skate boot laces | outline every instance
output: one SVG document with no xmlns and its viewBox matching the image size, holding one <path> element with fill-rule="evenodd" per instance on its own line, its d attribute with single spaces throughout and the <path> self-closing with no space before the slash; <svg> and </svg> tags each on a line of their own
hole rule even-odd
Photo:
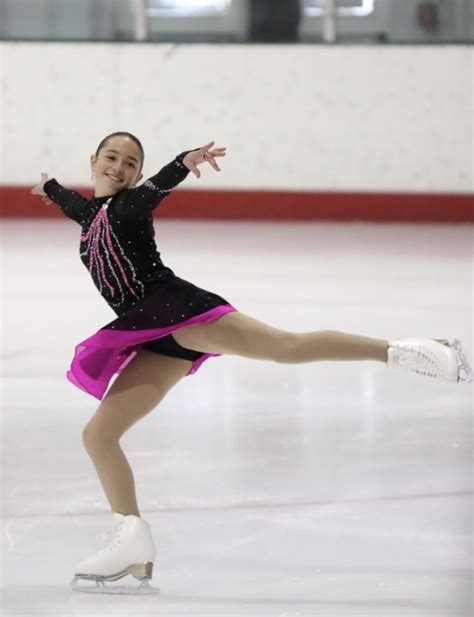
<svg viewBox="0 0 474 617">
<path fill-rule="evenodd" d="M 388 359 L 388 366 L 403 369 L 417 373 L 417 374 L 449 381 L 460 381 L 460 363 L 458 350 L 446 340 L 424 339 L 406 339 L 404 340 L 394 341 L 389 343 Z"/>
<path fill-rule="evenodd" d="M 103 544 L 107 544 L 113 542 L 113 541 L 117 535 L 118 536 L 124 524 L 120 524 L 120 525 L 114 527 L 106 531 L 99 536 L 99 538 Z"/>
<path fill-rule="evenodd" d="M 430 354 L 428 355 L 425 350 L 411 346 L 398 347 L 399 353 L 392 358 L 397 362 L 399 366 L 423 375 L 432 377 L 434 378 L 440 376 L 440 366 L 436 358 Z"/>
<path fill-rule="evenodd" d="M 113 541 L 114 537 L 122 530 L 125 520 L 125 518 L 122 514 L 118 513 L 114 513 L 114 520 L 113 527 L 106 531 L 102 533 L 98 534 L 97 539 L 99 541 L 103 544 L 105 544 Z"/>
</svg>

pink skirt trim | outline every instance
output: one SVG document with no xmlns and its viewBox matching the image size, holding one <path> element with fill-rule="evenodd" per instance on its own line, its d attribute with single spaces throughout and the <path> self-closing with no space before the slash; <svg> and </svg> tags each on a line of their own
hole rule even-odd
<svg viewBox="0 0 474 617">
<path fill-rule="evenodd" d="M 211 322 L 230 312 L 237 311 L 232 305 L 222 305 L 211 310 L 169 327 L 140 330 L 120 330 L 109 327 L 100 330 L 90 337 L 76 346 L 75 353 L 70 369 L 67 373 L 68 380 L 82 390 L 101 401 L 114 374 L 119 374 L 136 355 L 140 344 L 166 336 L 182 328 L 195 324 Z M 194 374 L 206 359 L 222 355 L 209 353 L 194 361 L 188 375 Z"/>
</svg>

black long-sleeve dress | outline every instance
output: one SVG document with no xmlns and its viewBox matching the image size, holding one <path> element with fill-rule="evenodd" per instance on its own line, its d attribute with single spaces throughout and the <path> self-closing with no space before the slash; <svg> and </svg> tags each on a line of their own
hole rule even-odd
<svg viewBox="0 0 474 617">
<path fill-rule="evenodd" d="M 194 373 L 206 359 L 213 355 L 183 348 L 171 336 L 172 332 L 192 324 L 210 322 L 236 309 L 220 296 L 198 287 L 176 276 L 172 270 L 163 264 L 155 242 L 152 211 L 189 173 L 183 162 L 184 152 L 137 188 L 124 190 L 113 196 L 87 199 L 78 193 L 66 189 L 53 178 L 45 183 L 44 190 L 48 197 L 60 207 L 64 214 L 81 225 L 80 256 L 100 293 L 118 317 L 87 339 L 76 346 L 73 361 L 66 377 L 75 385 L 101 401 L 114 374 L 120 373 L 141 348 L 163 355 L 191 360 L 193 364 L 188 374 Z"/>
</svg>

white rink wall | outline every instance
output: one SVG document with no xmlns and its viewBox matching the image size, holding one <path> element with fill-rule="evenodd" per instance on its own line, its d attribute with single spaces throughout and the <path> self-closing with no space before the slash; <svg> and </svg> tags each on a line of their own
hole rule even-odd
<svg viewBox="0 0 474 617">
<path fill-rule="evenodd" d="M 146 151 L 145 175 L 151 175 L 177 153 L 203 144 L 212 139 L 229 148 L 222 175 L 208 173 L 200 180 L 188 179 L 187 188 L 286 189 L 294 190 L 471 192 L 473 188 L 472 131 L 473 93 L 473 48 L 468 46 L 381 46 L 331 47 L 311 45 L 225 45 L 0 43 L 1 114 L 1 140 L 0 185 L 31 185 L 44 170 L 64 183 L 85 186 L 90 183 L 89 157 L 102 137 L 115 130 L 129 130 L 141 138 Z"/>
</svg>

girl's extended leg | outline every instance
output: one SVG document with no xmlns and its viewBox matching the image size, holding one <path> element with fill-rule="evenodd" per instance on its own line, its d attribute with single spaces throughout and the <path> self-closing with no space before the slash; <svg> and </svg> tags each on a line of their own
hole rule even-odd
<svg viewBox="0 0 474 617">
<path fill-rule="evenodd" d="M 126 516 L 132 514 L 140 516 L 136 499 L 134 477 L 129 464 L 119 444 L 120 439 L 125 432 L 140 419 L 153 410 L 170 390 L 189 370 L 192 365 L 191 361 L 158 355 L 145 350 L 141 350 L 117 378 L 100 404 L 96 412 L 84 429 L 83 440 L 85 447 L 93 462 L 105 493 L 113 512 L 117 512 Z"/>
<path fill-rule="evenodd" d="M 327 330 L 298 333 L 277 329 L 239 312 L 231 312 L 210 323 L 190 326 L 174 332 L 173 337 L 181 346 L 201 352 L 242 356 L 255 359 L 268 360 L 284 363 L 305 363 L 326 360 L 337 361 L 352 360 L 370 360 L 387 362 L 388 344 L 387 340 L 359 336 L 331 330 Z"/>
</svg>

